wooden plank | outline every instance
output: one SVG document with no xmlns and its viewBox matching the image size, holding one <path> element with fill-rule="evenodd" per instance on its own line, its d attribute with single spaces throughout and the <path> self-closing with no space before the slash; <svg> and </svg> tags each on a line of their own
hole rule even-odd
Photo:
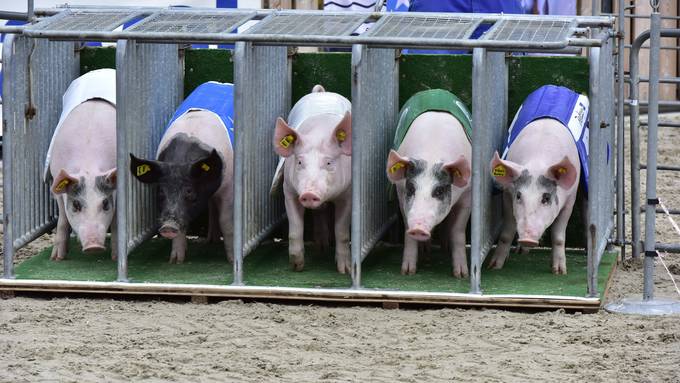
<svg viewBox="0 0 680 383">
<path fill-rule="evenodd" d="M 511 308 L 520 309 L 556 309 L 561 308 L 571 310 L 598 310 L 603 300 L 598 298 L 516 295 L 483 295 L 448 293 L 427 293 L 369 290 L 295 288 L 233 286 L 193 285 L 142 283 L 94 282 L 23 280 L 13 280 L 1 279 L 0 284 L 0 291 L 8 291 L 42 293 L 68 293 L 114 295 L 152 295 L 162 297 L 178 296 L 191 297 L 199 296 L 205 298 L 212 297 L 238 299 L 287 300 L 313 302 L 333 302 L 383 304 L 389 307 L 402 304 L 411 305 Z"/>
</svg>

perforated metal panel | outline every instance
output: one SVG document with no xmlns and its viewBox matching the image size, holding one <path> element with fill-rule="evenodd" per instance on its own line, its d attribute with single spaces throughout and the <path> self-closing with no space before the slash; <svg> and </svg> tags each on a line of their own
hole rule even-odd
<svg viewBox="0 0 680 383">
<path fill-rule="evenodd" d="M 152 15 L 128 29 L 128 31 L 137 32 L 149 32 L 172 33 L 183 32 L 200 34 L 217 33 L 229 33 L 248 20 L 255 16 L 255 12 L 240 12 L 216 14 L 210 14 L 191 12 L 181 12 L 174 11 L 170 12 L 160 12 Z"/>
<path fill-rule="evenodd" d="M 139 16 L 139 12 L 108 12 L 104 11 L 96 12 L 87 12 L 66 10 L 55 16 L 46 19 L 27 29 L 31 30 L 42 31 L 48 30 L 53 31 L 76 31 L 101 32 L 112 31 L 126 22 L 131 20 Z"/>
<path fill-rule="evenodd" d="M 245 33 L 248 34 L 279 34 L 305 36 L 345 36 L 349 35 L 362 24 L 368 17 L 368 15 L 363 15 L 351 14 L 347 15 L 337 14 L 321 14 L 317 13 L 301 14 L 277 13 L 266 18 Z"/>
<path fill-rule="evenodd" d="M 571 35 L 575 26 L 574 21 L 558 20 L 527 20 L 503 20 L 495 24 L 480 40 L 531 42 L 557 43 L 566 41 Z"/>
<path fill-rule="evenodd" d="M 481 19 L 477 19 L 469 17 L 451 16 L 407 16 L 390 14 L 381 18 L 374 27 L 367 32 L 365 36 L 382 37 L 394 37 L 444 39 L 448 40 L 455 39 L 467 39 L 473 32 L 481 22 Z"/>
</svg>

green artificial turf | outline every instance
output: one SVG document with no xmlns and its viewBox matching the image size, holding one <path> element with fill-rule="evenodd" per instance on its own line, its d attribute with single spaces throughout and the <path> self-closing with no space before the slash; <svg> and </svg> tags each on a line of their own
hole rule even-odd
<svg viewBox="0 0 680 383">
<path fill-rule="evenodd" d="M 534 250 L 528 254 L 512 254 L 502 270 L 482 270 L 482 291 L 487 294 L 513 294 L 586 296 L 586 258 L 583 252 L 575 251 L 567 253 L 568 275 L 555 276 L 551 272 L 549 250 Z M 221 244 L 209 244 L 199 241 L 190 242 L 186 260 L 183 264 L 168 264 L 171 241 L 156 239 L 144 243 L 129 256 L 129 277 L 131 282 L 189 283 L 224 285 L 232 282 L 232 266 L 227 262 Z M 381 245 L 368 256 L 362 266 L 362 283 L 365 288 L 370 288 L 406 291 L 469 292 L 469 280 L 452 278 L 450 259 L 434 247 L 430 256 L 421 256 L 416 275 L 404 276 L 400 274 L 401 256 L 401 247 Z M 312 245 L 307 246 L 305 270 L 301 272 L 293 272 L 288 265 L 287 248 L 285 243 L 268 243 L 260 247 L 246 258 L 244 265 L 244 277 L 246 285 L 261 286 L 345 288 L 350 286 L 350 276 L 337 274 L 332 254 L 318 254 Z M 108 252 L 89 255 L 82 254 L 78 243 L 73 239 L 68 257 L 59 263 L 49 260 L 50 247 L 17 266 L 16 275 L 18 279 L 73 280 L 84 281 L 116 281 L 116 263 L 111 260 Z M 605 253 L 600 267 L 599 278 L 599 287 L 602 294 L 616 258 L 616 253 Z"/>
</svg>

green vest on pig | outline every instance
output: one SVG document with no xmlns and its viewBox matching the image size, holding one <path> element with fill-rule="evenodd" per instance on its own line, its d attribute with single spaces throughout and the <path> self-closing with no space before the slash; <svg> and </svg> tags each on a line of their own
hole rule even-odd
<svg viewBox="0 0 680 383">
<path fill-rule="evenodd" d="M 446 112 L 452 115 L 460 122 L 463 127 L 468 140 L 471 140 L 472 129 L 471 124 L 471 115 L 464 103 L 455 95 L 447 90 L 439 89 L 432 89 L 419 92 L 410 97 L 401 109 L 393 143 L 393 149 L 398 150 L 410 127 L 414 120 L 423 113 L 432 111 L 439 112 Z"/>
</svg>

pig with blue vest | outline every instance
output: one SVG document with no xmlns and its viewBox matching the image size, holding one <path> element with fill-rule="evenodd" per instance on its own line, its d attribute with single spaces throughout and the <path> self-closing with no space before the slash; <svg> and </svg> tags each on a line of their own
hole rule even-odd
<svg viewBox="0 0 680 383">
<path fill-rule="evenodd" d="M 471 165 L 471 119 L 469 111 L 457 96 L 445 90 L 434 89 L 416 93 L 406 102 L 401 110 L 393 146 L 387 158 L 387 177 L 395 186 L 405 226 L 404 245 L 401 274 L 410 275 L 416 273 L 419 242 L 429 242 L 435 226 L 442 224 L 442 247 L 452 256 L 452 275 L 457 278 L 469 276 L 465 246 L 467 225 L 471 211 L 471 190 L 470 185 Z"/>
<path fill-rule="evenodd" d="M 352 147 L 351 102 L 337 93 L 328 92 L 320 85 L 315 85 L 311 92 L 300 99 L 290 111 L 287 122 L 281 118 L 277 119 L 273 137 L 274 150 L 281 157 L 272 184 L 272 192 L 283 186 L 285 206 L 289 224 L 289 262 L 294 270 L 301 271 L 304 267 L 304 209 L 320 209 L 330 202 L 334 205 L 335 213 L 334 229 L 336 242 L 335 255 L 337 271 L 342 274 L 351 272 L 350 239 L 351 207 L 351 159 Z"/>
<path fill-rule="evenodd" d="M 51 175 L 52 180 L 51 191 L 58 204 L 58 219 L 51 259 L 57 261 L 64 259 L 68 252 L 70 228 L 74 230 L 82 246 L 82 250 L 87 253 L 105 250 L 105 239 L 110 226 L 112 233 L 112 259 L 116 259 L 114 214 L 115 208 L 116 166 L 116 75 L 114 69 L 102 69 L 89 72 L 76 79 L 70 84 L 63 97 L 62 112 L 48 149 L 43 176 L 46 182 Z"/>
<path fill-rule="evenodd" d="M 552 273 L 557 274 L 567 274 L 565 252 L 565 231 L 574 206 L 580 178 L 587 192 L 588 168 L 588 122 L 589 102 L 587 97 L 562 86 L 547 85 L 539 88 L 528 96 L 518 111 L 509 129 L 508 137 L 502 157 L 497 151 L 490 163 L 492 177 L 503 188 L 503 226 L 497 246 L 489 262 L 489 267 L 499 269 L 503 266 L 509 254 L 511 244 L 517 232 L 519 245 L 528 248 L 537 246 L 545 230 L 552 225 Z"/>
<path fill-rule="evenodd" d="M 207 241 L 218 241 L 222 238 L 229 262 L 233 262 L 233 162 L 234 124 L 233 117 L 234 91 L 232 83 L 207 82 L 196 88 L 177 109 L 159 143 L 155 160 L 137 158 L 131 153 L 130 171 L 140 182 L 158 185 L 159 217 L 159 234 L 163 237 L 173 240 L 169 263 L 181 263 L 185 260 L 187 248 L 186 233 L 191 222 L 207 209 L 209 217 Z"/>
</svg>

